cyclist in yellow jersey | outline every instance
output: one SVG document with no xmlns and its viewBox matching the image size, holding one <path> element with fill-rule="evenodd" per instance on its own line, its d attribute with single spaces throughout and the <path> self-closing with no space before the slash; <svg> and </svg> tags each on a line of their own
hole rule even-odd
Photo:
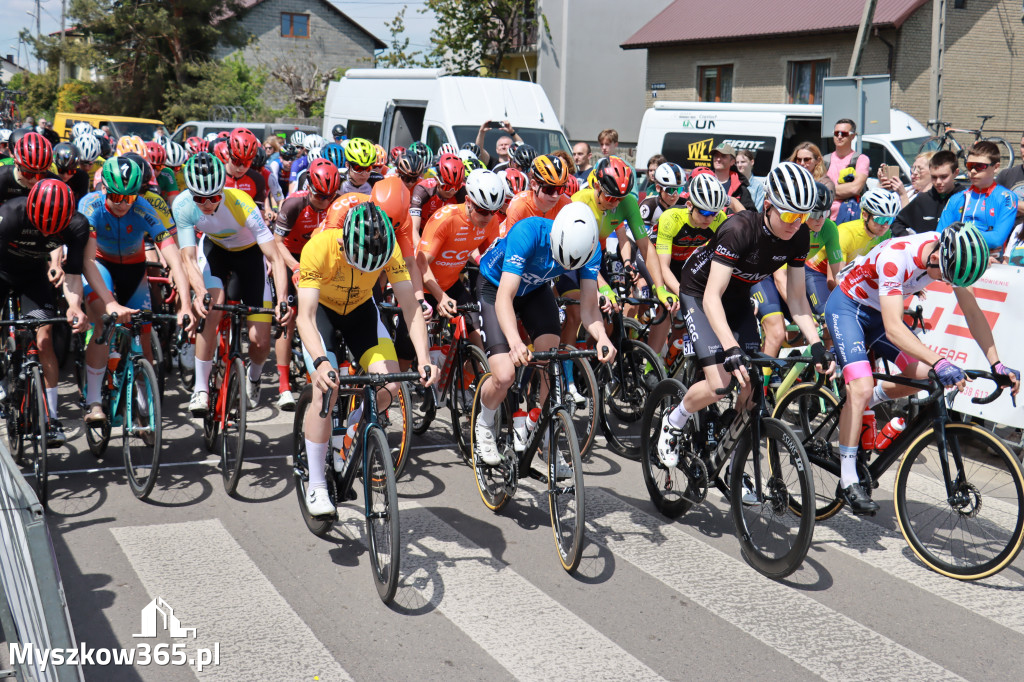
<svg viewBox="0 0 1024 682">
<path fill-rule="evenodd" d="M 860 202 L 861 218 L 838 225 L 840 245 L 843 252 L 843 262 L 847 263 L 862 255 L 866 255 L 875 246 L 891 237 L 891 225 L 902 207 L 898 194 L 876 187 L 863 194 Z"/>
<path fill-rule="evenodd" d="M 379 315 L 372 293 L 373 286 L 383 271 L 390 283 L 401 308 L 417 358 L 422 383 L 427 387 L 437 381 L 437 368 L 430 365 L 426 324 L 415 296 L 412 284 L 390 220 L 384 210 L 368 201 L 349 209 L 343 228 L 326 229 L 314 235 L 302 250 L 297 288 L 298 302 L 297 328 L 302 341 L 304 357 L 313 388 L 313 396 L 304 420 L 305 447 L 309 462 L 309 478 L 305 503 L 311 516 L 332 514 L 335 510 L 329 498 L 325 477 L 325 466 L 331 427 L 330 416 L 320 417 L 324 393 L 333 389 L 332 401 L 337 398 L 339 364 L 335 341 L 340 333 L 342 343 L 369 374 L 399 372 L 399 366 L 393 342 Z M 390 384 L 379 390 L 378 399 L 384 408 L 398 391 L 398 385 Z M 357 424 L 362 412 L 358 408 L 349 415 L 349 425 Z M 340 466 L 340 458 L 333 465 Z"/>
</svg>

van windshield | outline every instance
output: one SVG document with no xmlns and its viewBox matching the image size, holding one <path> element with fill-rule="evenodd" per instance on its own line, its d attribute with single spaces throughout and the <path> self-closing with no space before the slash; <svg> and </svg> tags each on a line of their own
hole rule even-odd
<svg viewBox="0 0 1024 682">
<path fill-rule="evenodd" d="M 118 137 L 126 135 L 137 135 L 146 141 L 153 140 L 159 124 L 140 122 L 115 121 L 110 123 L 111 127 Z"/>
<path fill-rule="evenodd" d="M 914 159 L 918 154 L 929 151 L 935 151 L 939 149 L 939 144 L 937 139 L 926 136 L 902 139 L 893 139 L 889 141 L 906 161 L 908 166 L 913 164 Z"/>
<path fill-rule="evenodd" d="M 562 132 L 558 130 L 523 128 L 515 128 L 517 134 L 522 138 L 524 142 L 534 147 L 539 154 L 547 154 L 559 149 L 565 150 L 571 153 L 571 147 Z M 467 142 L 475 142 L 478 130 L 477 126 L 454 126 L 453 130 L 456 136 L 456 145 L 460 147 Z M 488 130 L 485 136 L 484 149 L 494 158 L 496 153 L 495 146 L 498 139 L 506 134 L 503 130 Z"/>
</svg>

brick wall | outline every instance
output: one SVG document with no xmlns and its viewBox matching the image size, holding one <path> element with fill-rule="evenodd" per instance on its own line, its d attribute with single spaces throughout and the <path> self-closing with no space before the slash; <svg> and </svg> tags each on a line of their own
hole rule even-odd
<svg viewBox="0 0 1024 682">
<path fill-rule="evenodd" d="M 272 70 L 283 64 L 291 64 L 307 70 L 318 65 L 322 73 L 337 68 L 371 68 L 375 65 L 373 40 L 368 35 L 331 8 L 322 0 L 267 0 L 251 10 L 242 20 L 242 27 L 252 35 L 251 43 L 242 51 L 245 61 L 252 66 L 262 66 Z M 293 38 L 280 36 L 282 12 L 302 13 L 310 15 L 308 38 Z M 281 109 L 289 100 L 289 93 L 277 79 L 269 77 L 264 93 L 268 106 Z M 235 50 L 221 47 L 217 56 L 223 58 Z"/>
</svg>

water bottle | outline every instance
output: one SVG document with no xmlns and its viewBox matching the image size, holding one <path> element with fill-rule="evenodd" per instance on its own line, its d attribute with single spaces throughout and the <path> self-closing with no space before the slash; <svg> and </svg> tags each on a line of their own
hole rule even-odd
<svg viewBox="0 0 1024 682">
<path fill-rule="evenodd" d="M 906 423 L 904 419 L 900 417 L 895 417 L 886 424 L 878 435 L 875 444 L 877 450 L 881 451 L 886 449 L 898 435 L 904 431 L 906 427 Z"/>
<path fill-rule="evenodd" d="M 666 360 L 666 366 L 670 368 L 675 360 L 682 351 L 684 346 L 684 342 L 682 338 L 676 338 L 671 345 Z"/>
<path fill-rule="evenodd" d="M 332 416 L 331 449 L 333 454 L 333 467 L 336 472 L 343 473 L 346 466 L 346 452 L 345 437 L 346 433 L 345 428 L 342 424 L 337 404 L 331 414 Z"/>
<path fill-rule="evenodd" d="M 541 413 L 541 408 L 533 408 L 528 413 L 526 421 L 526 427 L 527 437 L 529 437 L 538 424 Z"/>
<path fill-rule="evenodd" d="M 862 416 L 861 441 L 861 446 L 863 450 L 868 451 L 872 450 L 875 446 L 876 441 L 878 437 L 876 419 L 875 415 L 873 410 L 869 408 L 864 411 Z"/>
<path fill-rule="evenodd" d="M 527 413 L 522 410 L 517 410 L 513 415 L 514 444 L 516 452 L 524 452 L 525 446 L 527 435 Z"/>
<path fill-rule="evenodd" d="M 109 375 L 108 388 L 113 389 L 119 388 L 120 384 L 120 379 L 116 370 L 120 359 L 120 353 L 112 349 L 111 348 L 108 359 L 108 367 Z"/>
</svg>

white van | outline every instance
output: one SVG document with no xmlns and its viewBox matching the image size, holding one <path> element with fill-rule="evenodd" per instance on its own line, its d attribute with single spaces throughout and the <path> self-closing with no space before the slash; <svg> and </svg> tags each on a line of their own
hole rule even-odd
<svg viewBox="0 0 1024 682">
<path fill-rule="evenodd" d="M 651 156 L 661 154 L 688 169 L 701 165 L 710 166 L 712 148 L 725 141 L 737 149 L 745 148 L 757 151 L 753 174 L 762 177 L 778 162 L 787 159 L 798 144 L 805 141 L 814 142 L 825 155 L 832 150 L 831 138 L 823 140 L 821 136 L 822 105 L 789 105 L 725 103 L 675 102 L 658 102 L 646 111 L 641 125 L 637 148 L 637 166 L 644 167 Z M 871 162 L 871 179 L 882 163 L 899 166 L 904 184 L 909 184 L 910 166 L 931 134 L 924 126 L 905 112 L 893 109 L 890 113 L 890 133 L 882 135 L 863 135 L 860 151 L 868 156 Z"/>
<path fill-rule="evenodd" d="M 559 149 L 571 150 L 560 124 L 543 90 L 535 83 L 505 79 L 447 76 L 439 69 L 349 69 L 341 80 L 330 83 L 326 97 L 323 126 L 324 136 L 329 138 L 332 127 L 339 123 L 345 125 L 348 138 L 360 137 L 378 142 L 387 149 L 397 146 L 406 147 L 415 140 L 424 141 L 435 153 L 442 143 L 451 142 L 457 147 L 476 140 L 480 125 L 485 122 L 508 120 L 518 135 L 542 154 Z M 484 147 L 493 157 L 496 140 L 504 133 L 499 130 L 491 130 L 486 134 Z"/>
</svg>

